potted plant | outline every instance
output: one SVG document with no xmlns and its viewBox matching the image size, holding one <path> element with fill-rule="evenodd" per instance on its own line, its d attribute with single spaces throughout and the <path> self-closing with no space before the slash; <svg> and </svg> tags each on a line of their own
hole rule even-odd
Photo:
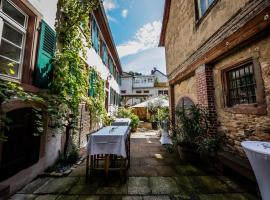
<svg viewBox="0 0 270 200">
<path fill-rule="evenodd" d="M 137 131 L 137 127 L 138 127 L 140 121 L 138 116 L 134 114 L 133 113 L 130 117 L 131 121 L 130 125 L 131 129 L 132 132 L 136 132 Z"/>
<path fill-rule="evenodd" d="M 176 115 L 176 123 L 172 126 L 172 130 L 174 134 L 174 140 L 177 145 L 177 148 L 181 159 L 192 161 L 197 161 L 200 157 L 213 155 L 219 148 L 221 145 L 223 138 L 220 134 L 213 134 L 215 135 L 209 133 L 210 127 L 213 124 L 212 119 L 213 119 L 207 109 L 202 107 L 198 105 L 193 105 L 188 108 L 181 108 L 177 110 Z"/>
</svg>

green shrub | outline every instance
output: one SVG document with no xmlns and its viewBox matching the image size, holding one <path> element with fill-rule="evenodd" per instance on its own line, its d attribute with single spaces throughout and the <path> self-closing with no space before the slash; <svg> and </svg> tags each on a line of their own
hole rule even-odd
<svg viewBox="0 0 270 200">
<path fill-rule="evenodd" d="M 130 127 L 134 129 L 136 129 L 138 126 L 140 121 L 138 116 L 137 115 L 133 113 L 133 108 L 129 107 L 130 108 L 120 107 L 119 106 L 118 111 L 116 115 L 117 118 L 127 118 L 131 119 Z"/>
<path fill-rule="evenodd" d="M 114 120 L 114 118 L 105 114 L 103 117 L 103 125 L 106 126 L 110 126 Z"/>
<path fill-rule="evenodd" d="M 138 116 L 134 114 L 131 114 L 130 118 L 131 120 L 130 127 L 134 129 L 136 129 L 138 126 L 140 121 Z"/>
</svg>

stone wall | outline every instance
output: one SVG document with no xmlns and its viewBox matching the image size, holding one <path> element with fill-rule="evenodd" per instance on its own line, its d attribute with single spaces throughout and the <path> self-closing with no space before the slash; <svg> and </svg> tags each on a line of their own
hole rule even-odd
<svg viewBox="0 0 270 200">
<path fill-rule="evenodd" d="M 216 107 L 217 111 L 218 119 L 220 123 L 219 131 L 225 133 L 228 139 L 227 150 L 232 151 L 243 156 L 245 155 L 240 144 L 241 141 L 249 139 L 252 140 L 270 140 L 270 55 L 270 35 L 264 37 L 243 48 L 239 49 L 230 55 L 226 57 L 220 61 L 214 64 L 214 79 L 215 89 Z M 261 68 L 263 81 L 264 85 L 266 105 L 267 105 L 267 114 L 265 115 L 240 114 L 234 113 L 227 111 L 224 107 L 222 87 L 222 83 L 221 70 L 224 69 L 224 66 L 229 66 L 233 63 L 236 63 L 251 57 L 254 58 L 258 58 L 259 63 Z"/>
<path fill-rule="evenodd" d="M 196 25 L 196 17 L 194 0 L 189 1 L 185 0 L 172 0 L 171 3 L 170 13 L 166 33 L 165 43 L 166 49 L 167 75 L 169 74 L 175 69 L 189 57 L 203 44 L 222 26 L 231 18 L 237 13 L 237 11 L 244 7 L 249 0 L 239 0 L 235 1 L 229 0 L 218 0 L 215 6 L 211 10 L 204 18 L 199 25 Z"/>
<path fill-rule="evenodd" d="M 196 105 L 197 101 L 197 94 L 196 81 L 196 77 L 194 76 L 191 77 L 174 86 L 175 105 L 176 107 L 178 103 L 180 99 L 180 98 L 185 97 L 189 97 Z"/>
<path fill-rule="evenodd" d="M 99 128 L 100 128 L 100 120 L 96 118 L 92 117 L 91 119 L 91 116 L 87 107 L 83 102 L 79 107 L 79 113 L 78 125 L 79 129 L 78 134 L 74 135 L 73 140 L 78 147 L 81 148 L 85 147 L 85 146 L 87 142 L 87 136 L 90 132 L 91 133 Z"/>
</svg>

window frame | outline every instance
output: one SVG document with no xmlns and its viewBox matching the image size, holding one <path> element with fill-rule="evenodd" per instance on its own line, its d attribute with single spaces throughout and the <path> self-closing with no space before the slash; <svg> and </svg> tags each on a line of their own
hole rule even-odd
<svg viewBox="0 0 270 200">
<path fill-rule="evenodd" d="M 223 107 L 225 111 L 233 113 L 242 114 L 247 114 L 264 115 L 267 113 L 264 89 L 264 85 L 262 77 L 261 67 L 258 58 L 251 57 L 224 67 L 221 71 L 222 80 L 223 102 Z M 230 71 L 244 66 L 248 64 L 252 64 L 254 76 L 255 84 L 256 103 L 244 104 L 238 104 L 231 106 L 228 105 L 228 78 L 227 76 Z"/>
<path fill-rule="evenodd" d="M 212 4 L 206 8 L 206 10 L 200 17 L 199 11 L 200 13 L 199 9 L 198 0 L 194 0 L 195 8 L 195 24 L 197 29 L 198 27 L 201 23 L 203 20 L 208 14 L 217 3 L 219 1 L 221 0 L 213 0 Z"/>
<path fill-rule="evenodd" d="M 0 74 L 0 76 L 4 78 L 11 79 L 22 80 L 23 70 L 24 64 L 24 60 L 26 44 L 29 15 L 28 15 L 21 9 L 15 4 L 12 1 L 8 0 L 4 0 L 0 1 L 0 30 L 1 28 L 0 35 L 0 43 L 1 45 L 2 37 L 2 33 L 5 22 L 3 21 L 6 21 L 6 24 L 16 31 L 17 31 L 22 34 L 22 43 L 20 48 L 21 50 L 19 62 L 9 58 L 4 57 L 6 56 L 0 56 L 3 57 L 5 59 L 12 61 L 13 61 L 19 64 L 18 69 L 19 67 L 18 71 L 17 76 L 13 76 L 5 74 Z M 23 15 L 25 16 L 25 19 L 24 26 L 23 26 L 18 23 L 4 12 L 3 9 L 3 2 L 6 1 L 10 4 Z M 18 45 L 17 45 L 12 42 L 7 42 L 14 46 L 19 48 Z M 6 39 L 3 40 L 7 41 Z"/>
</svg>

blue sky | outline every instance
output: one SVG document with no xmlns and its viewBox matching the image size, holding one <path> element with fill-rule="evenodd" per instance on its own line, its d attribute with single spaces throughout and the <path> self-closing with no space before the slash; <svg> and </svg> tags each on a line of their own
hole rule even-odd
<svg viewBox="0 0 270 200">
<path fill-rule="evenodd" d="M 151 70 L 155 67 L 165 73 L 165 57 L 164 48 L 159 48 L 158 46 L 163 14 L 164 0 L 103 0 L 104 6 L 110 26 L 122 65 L 124 71 L 136 71 L 145 74 L 149 74 Z"/>
</svg>

